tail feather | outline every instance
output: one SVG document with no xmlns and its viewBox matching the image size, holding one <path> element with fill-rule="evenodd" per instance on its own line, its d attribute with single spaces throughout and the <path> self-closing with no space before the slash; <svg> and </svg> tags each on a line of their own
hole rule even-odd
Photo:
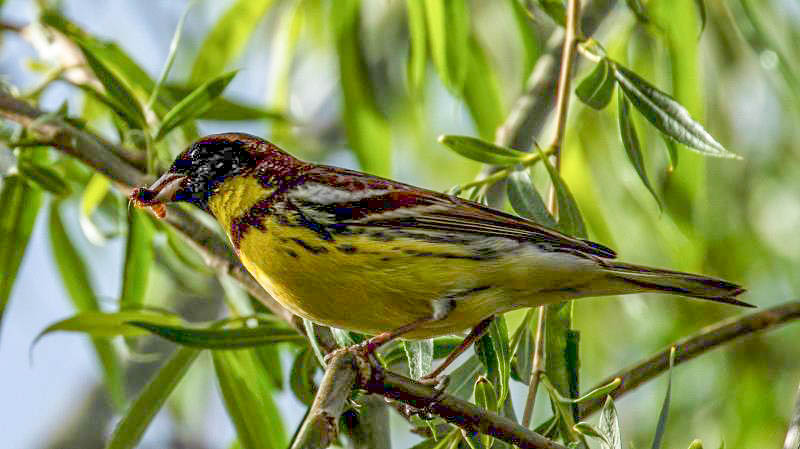
<svg viewBox="0 0 800 449">
<path fill-rule="evenodd" d="M 690 297 L 703 299 L 745 307 L 755 307 L 755 306 L 734 298 L 746 291 L 742 286 L 723 280 L 700 275 L 653 268 L 618 262 L 607 263 L 604 269 L 610 273 L 614 279 L 621 281 L 627 284 L 632 291 L 650 292 L 655 291 L 682 295 Z"/>
</svg>

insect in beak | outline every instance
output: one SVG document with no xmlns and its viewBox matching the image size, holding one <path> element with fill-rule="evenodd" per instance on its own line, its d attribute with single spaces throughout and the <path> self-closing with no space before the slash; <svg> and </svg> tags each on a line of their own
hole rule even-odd
<svg viewBox="0 0 800 449">
<path fill-rule="evenodd" d="M 133 190 L 129 197 L 130 201 L 135 207 L 140 208 L 148 207 L 155 214 L 157 218 L 162 219 L 166 217 L 166 208 L 165 204 L 174 201 L 175 195 L 182 186 L 187 177 L 183 175 L 168 172 L 164 174 L 148 188 L 140 187 Z"/>
</svg>

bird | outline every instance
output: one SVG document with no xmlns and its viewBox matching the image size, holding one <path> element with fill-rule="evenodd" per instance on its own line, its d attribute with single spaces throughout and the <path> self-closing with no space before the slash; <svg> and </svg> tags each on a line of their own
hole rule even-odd
<svg viewBox="0 0 800 449">
<path fill-rule="evenodd" d="M 481 336 L 494 316 L 513 310 L 586 297 L 658 292 L 748 307 L 754 307 L 735 298 L 746 290 L 737 284 L 712 277 L 618 262 L 614 251 L 601 244 L 573 237 L 523 218 L 461 198 L 353 170 L 301 161 L 264 139 L 243 133 L 226 133 L 204 136 L 178 155 L 168 170 L 150 186 L 135 188 L 129 198 L 136 207 L 149 207 L 163 219 L 166 203 L 187 202 L 213 215 L 226 234 L 236 255 L 259 284 L 286 309 L 297 315 L 320 324 L 375 336 L 366 342 L 368 352 L 396 338 L 424 339 L 472 330 L 445 365 Z"/>
</svg>

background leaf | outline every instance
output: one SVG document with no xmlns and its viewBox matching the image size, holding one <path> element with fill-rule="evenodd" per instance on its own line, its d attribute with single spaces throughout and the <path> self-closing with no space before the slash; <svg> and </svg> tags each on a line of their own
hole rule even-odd
<svg viewBox="0 0 800 449">
<path fill-rule="evenodd" d="M 237 72 L 231 71 L 209 80 L 198 87 L 174 106 L 165 114 L 162 122 L 155 136 L 155 140 L 160 140 L 173 129 L 187 121 L 196 118 L 211 107 L 216 99 L 220 96 Z"/>
<path fill-rule="evenodd" d="M 620 95 L 618 99 L 618 104 L 619 110 L 618 114 L 620 133 L 621 137 L 628 159 L 633 166 L 642 182 L 661 208 L 660 200 L 648 178 L 639 141 L 633 121 L 629 111 L 629 103 L 627 99 L 624 95 Z"/>
<path fill-rule="evenodd" d="M 422 340 L 408 340 L 403 342 L 404 348 L 407 355 L 409 371 L 409 375 L 416 381 L 432 371 L 433 351 L 434 348 L 433 339 L 424 339 Z"/>
<path fill-rule="evenodd" d="M 610 101 L 614 91 L 615 81 L 612 71 L 611 65 L 607 58 L 602 58 L 600 62 L 596 64 L 594 70 L 582 80 L 576 89 L 575 92 L 579 99 L 591 107 L 599 110 L 604 109 Z"/>
</svg>

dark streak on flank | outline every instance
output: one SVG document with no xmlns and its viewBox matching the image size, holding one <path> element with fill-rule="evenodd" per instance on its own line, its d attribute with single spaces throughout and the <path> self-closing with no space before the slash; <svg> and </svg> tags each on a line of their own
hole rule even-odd
<svg viewBox="0 0 800 449">
<path fill-rule="evenodd" d="M 313 254 L 319 254 L 328 252 L 328 248 L 321 246 L 314 246 L 310 245 L 303 240 L 298 238 L 294 238 L 291 240 L 307 251 Z"/>
<path fill-rule="evenodd" d="M 463 290 L 459 290 L 450 294 L 448 294 L 445 298 L 456 300 L 457 299 L 461 299 L 476 293 L 487 290 L 492 287 L 486 284 L 485 286 L 481 286 L 473 288 Z"/>
<path fill-rule="evenodd" d="M 231 240 L 234 248 L 238 250 L 242 240 L 250 228 L 255 228 L 261 231 L 267 231 L 264 222 L 266 218 L 274 213 L 273 206 L 280 198 L 284 192 L 282 189 L 278 189 L 252 206 L 244 213 L 233 218 L 231 222 Z"/>
<path fill-rule="evenodd" d="M 354 253 L 358 250 L 355 246 L 343 244 L 343 245 L 336 246 L 336 249 L 343 253 L 350 254 Z"/>
<path fill-rule="evenodd" d="M 297 258 L 298 256 L 298 254 L 294 251 L 290 249 L 286 250 L 286 252 L 290 257 Z"/>
</svg>

